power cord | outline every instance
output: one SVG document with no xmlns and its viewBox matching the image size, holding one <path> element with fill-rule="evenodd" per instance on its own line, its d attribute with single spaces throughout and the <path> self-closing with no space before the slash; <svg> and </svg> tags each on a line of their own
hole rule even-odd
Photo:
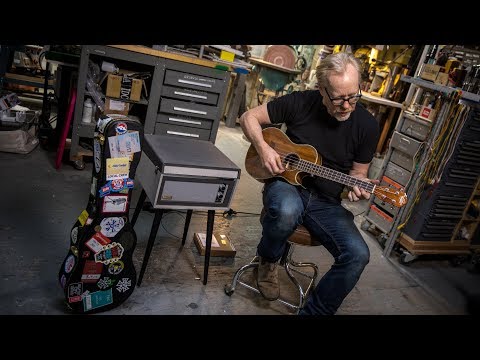
<svg viewBox="0 0 480 360">
<path fill-rule="evenodd" d="M 233 218 L 233 217 L 238 215 L 239 214 L 246 215 L 244 216 L 237 216 L 240 217 L 248 217 L 255 216 L 257 217 L 261 215 L 258 213 L 242 212 L 234 211 L 234 210 L 230 208 L 229 210 L 225 211 L 224 210 L 223 217 L 230 220 Z"/>
</svg>

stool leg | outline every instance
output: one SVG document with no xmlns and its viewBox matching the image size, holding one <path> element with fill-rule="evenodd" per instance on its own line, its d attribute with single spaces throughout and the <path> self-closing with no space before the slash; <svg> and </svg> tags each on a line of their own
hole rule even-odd
<svg viewBox="0 0 480 360">
<path fill-rule="evenodd" d="M 163 214 L 163 210 L 159 210 L 155 211 L 155 216 L 152 225 L 150 234 L 145 253 L 139 277 L 137 282 L 137 286 L 140 286 L 145 272 L 146 268 L 155 240 L 161 220 Z"/>
<path fill-rule="evenodd" d="M 182 246 L 186 245 L 185 244 L 186 238 L 188 232 L 190 221 L 192 216 L 193 210 L 188 210 L 187 213 L 185 222 L 183 235 L 182 242 Z"/>
<path fill-rule="evenodd" d="M 241 267 L 236 271 L 232 280 L 231 284 L 226 284 L 224 287 L 224 292 L 229 296 L 231 296 L 235 290 L 237 283 L 238 283 L 248 288 L 257 292 L 259 292 L 258 290 L 251 286 L 241 281 L 240 280 L 241 276 L 243 275 L 245 271 L 251 268 L 257 268 L 258 266 L 258 260 L 259 262 L 258 256 L 255 256 L 250 263 L 247 264 Z"/>
<path fill-rule="evenodd" d="M 141 193 L 137 202 L 135 210 L 131 221 L 132 226 L 133 228 L 136 222 L 143 205 L 146 198 L 146 193 L 144 189 L 142 189 Z"/>
<path fill-rule="evenodd" d="M 286 261 L 284 266 L 287 274 L 292 281 L 297 287 L 299 291 L 299 304 L 297 310 L 297 312 L 303 307 L 310 292 L 315 284 L 316 279 L 318 275 L 318 268 L 316 264 L 308 262 L 307 263 L 297 262 L 292 259 L 293 249 L 293 244 L 292 249 L 289 253 Z M 310 279 L 310 281 L 305 291 L 304 291 L 302 287 L 292 272 L 293 271 L 302 275 Z M 313 270 L 313 274 L 311 276 L 293 268 L 294 267 L 299 267 L 297 268 L 308 267 Z"/>
</svg>

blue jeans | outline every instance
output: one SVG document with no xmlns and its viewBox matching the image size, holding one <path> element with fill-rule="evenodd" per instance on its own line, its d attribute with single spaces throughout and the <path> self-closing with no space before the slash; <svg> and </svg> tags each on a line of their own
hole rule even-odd
<svg viewBox="0 0 480 360">
<path fill-rule="evenodd" d="M 370 255 L 368 247 L 353 221 L 353 214 L 342 206 L 340 202 L 318 196 L 299 186 L 294 186 L 282 181 L 275 181 L 265 185 L 263 192 L 263 202 L 266 213 L 263 222 L 263 231 L 261 240 L 257 248 L 258 255 L 270 262 L 278 261 L 281 257 L 285 248 L 287 240 L 298 224 L 304 225 L 322 244 L 332 255 L 335 261 L 331 268 L 321 279 L 308 299 L 304 308 L 300 311 L 300 315 L 333 315 L 346 297 L 356 284 L 369 260 Z"/>
</svg>

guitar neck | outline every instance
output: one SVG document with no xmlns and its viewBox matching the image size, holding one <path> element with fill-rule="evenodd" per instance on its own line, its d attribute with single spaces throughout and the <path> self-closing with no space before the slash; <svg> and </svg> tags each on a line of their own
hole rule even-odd
<svg viewBox="0 0 480 360">
<path fill-rule="evenodd" d="M 298 166 L 297 164 L 297 169 L 314 175 L 346 185 L 351 187 L 356 186 L 365 190 L 370 193 L 373 193 L 375 185 L 369 182 L 364 181 L 351 176 L 329 168 L 304 160 L 300 160 Z"/>
</svg>

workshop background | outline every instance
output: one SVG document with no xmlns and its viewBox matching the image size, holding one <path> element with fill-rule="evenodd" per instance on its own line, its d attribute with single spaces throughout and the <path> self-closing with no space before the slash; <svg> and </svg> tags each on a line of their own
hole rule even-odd
<svg viewBox="0 0 480 360">
<path fill-rule="evenodd" d="M 290 92 L 316 88 L 315 68 L 329 53 L 350 51 L 362 62 L 361 102 L 379 121 L 381 133 L 368 177 L 382 180 L 380 185 L 407 192 L 409 202 L 400 209 L 374 196 L 368 201 L 344 204 L 352 213 L 370 249 L 372 258 L 358 284 L 339 309 L 338 315 L 400 315 L 477 314 L 480 295 L 480 210 L 480 45 L 46 45 L 0 45 L 0 158 L 4 204 L 0 211 L 0 314 L 70 314 L 68 302 L 97 300 L 97 309 L 110 300 L 86 293 L 66 294 L 57 276 L 61 267 L 70 272 L 80 254 L 72 255 L 72 229 L 91 200 L 95 163 L 95 128 L 98 118 L 107 114 L 139 120 L 144 133 L 188 141 L 183 150 L 206 142 L 218 149 L 224 166 L 220 177 L 207 157 L 203 164 L 160 160 L 161 181 L 150 184 L 141 165 L 128 196 L 127 216 L 130 221 L 143 190 L 149 190 L 133 229 L 137 239 L 131 259 L 138 275 L 143 270 L 141 285 L 131 287 L 125 281 L 114 286 L 103 278 L 97 285 L 102 295 L 108 289 L 132 292 L 125 301 L 102 314 L 177 315 L 278 315 L 295 314 L 295 308 L 279 301 L 269 302 L 247 286 L 254 286 L 247 270 L 245 285 L 232 288 L 235 272 L 253 259 L 261 233 L 260 219 L 262 184 L 248 174 L 243 163 L 250 144 L 243 134 L 237 119 L 245 111 Z M 331 266 L 332 258 L 324 248 L 295 245 L 294 258 L 317 264 L 320 276 Z M 148 185 L 162 192 L 178 179 L 177 166 L 185 166 L 190 186 L 176 188 L 177 201 L 165 197 L 154 199 Z M 282 299 L 294 305 L 298 300 L 298 287 L 282 272 Z M 213 232 L 211 253 L 206 257 L 205 240 L 209 235 L 209 225 Z M 226 190 L 210 201 L 209 192 L 227 183 Z M 92 267 L 90 276 L 100 276 Z M 151 235 L 156 222 L 159 231 Z M 144 252 L 150 254 L 147 267 Z"/>
</svg>

